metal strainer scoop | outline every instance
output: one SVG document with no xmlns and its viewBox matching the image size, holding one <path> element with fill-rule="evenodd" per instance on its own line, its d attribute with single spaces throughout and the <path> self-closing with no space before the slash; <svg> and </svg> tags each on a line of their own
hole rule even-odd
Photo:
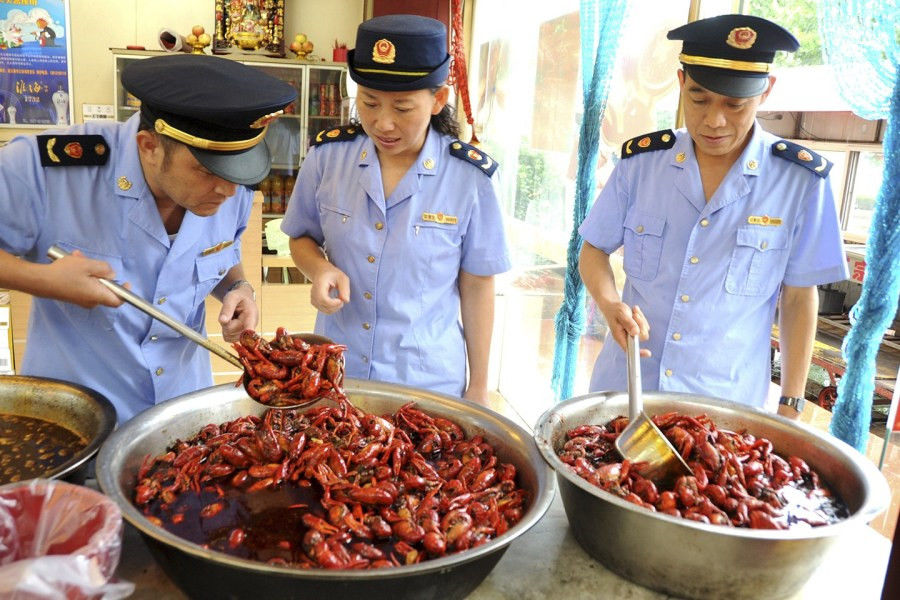
<svg viewBox="0 0 900 600">
<path fill-rule="evenodd" d="M 638 467 L 638 472 L 655 483 L 670 481 L 681 475 L 689 475 L 693 472 L 662 432 L 643 411 L 640 365 L 639 360 L 639 344 L 637 336 L 628 336 L 626 357 L 627 361 L 629 408 L 629 424 L 615 440 L 616 448 L 623 457 L 634 463 L 645 463 Z"/>
</svg>

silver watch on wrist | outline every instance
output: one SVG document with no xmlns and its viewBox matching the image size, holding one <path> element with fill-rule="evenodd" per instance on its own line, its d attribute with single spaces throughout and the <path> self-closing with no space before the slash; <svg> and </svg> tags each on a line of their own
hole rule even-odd
<svg viewBox="0 0 900 600">
<path fill-rule="evenodd" d="M 255 291 L 251 284 L 248 280 L 244 279 L 239 279 L 232 283 L 229 287 L 225 293 L 226 295 L 241 286 L 246 285 L 250 287 L 252 295 L 253 300 L 256 301 L 256 296 Z"/>
<path fill-rule="evenodd" d="M 798 412 L 802 412 L 806 402 L 805 398 L 795 397 L 781 396 L 779 399 L 779 404 L 782 405 L 787 406 L 793 409 Z"/>
</svg>

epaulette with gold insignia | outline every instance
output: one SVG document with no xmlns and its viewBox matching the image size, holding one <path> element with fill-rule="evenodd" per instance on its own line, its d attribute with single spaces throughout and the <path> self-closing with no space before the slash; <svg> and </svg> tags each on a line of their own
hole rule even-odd
<svg viewBox="0 0 900 600">
<path fill-rule="evenodd" d="M 822 178 L 826 177 L 833 165 L 832 163 L 820 155 L 802 146 L 786 140 L 780 140 L 772 145 L 772 153 L 776 156 L 780 157 L 800 165 L 810 170 Z"/>
<path fill-rule="evenodd" d="M 98 166 L 105 165 L 109 158 L 109 148 L 103 136 L 94 134 L 86 135 L 40 135 L 36 136 L 42 166 L 48 167 L 61 166 Z"/>
<path fill-rule="evenodd" d="M 668 129 L 638 136 L 623 143 L 621 151 L 621 158 L 628 158 L 640 153 L 671 148 L 675 142 L 675 135 L 672 130 Z"/>
<path fill-rule="evenodd" d="M 322 130 L 312 138 L 311 145 L 314 146 L 329 142 L 342 141 L 346 141 L 355 138 L 358 134 L 362 132 L 362 128 L 358 125 L 347 125 L 345 126 Z"/>
<path fill-rule="evenodd" d="M 491 176 L 499 165 L 489 156 L 474 146 L 463 142 L 459 140 L 454 140 L 450 146 L 450 153 L 451 155 L 464 160 L 480 168 L 486 175 Z"/>
</svg>

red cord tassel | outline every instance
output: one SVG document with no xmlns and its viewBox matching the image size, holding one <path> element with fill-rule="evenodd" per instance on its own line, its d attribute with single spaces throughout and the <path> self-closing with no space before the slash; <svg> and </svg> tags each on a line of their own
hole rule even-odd
<svg viewBox="0 0 900 600">
<path fill-rule="evenodd" d="M 452 62 L 450 72 L 450 82 L 456 90 L 462 102 L 467 121 L 471 129 L 471 137 L 469 143 L 478 145 L 479 141 L 475 134 L 474 122 L 469 95 L 468 84 L 468 79 L 464 49 L 462 9 L 463 0 L 451 0 L 452 24 L 451 49 Z"/>
</svg>

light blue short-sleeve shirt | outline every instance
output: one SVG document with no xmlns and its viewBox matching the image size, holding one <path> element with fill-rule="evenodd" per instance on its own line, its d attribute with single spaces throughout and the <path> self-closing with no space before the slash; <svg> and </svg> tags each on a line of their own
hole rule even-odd
<svg viewBox="0 0 900 600">
<path fill-rule="evenodd" d="M 292 238 L 309 237 L 324 247 L 330 261 L 350 278 L 350 302 L 333 315 L 318 314 L 315 331 L 347 346 L 345 371 L 348 377 L 395 382 L 457 396 L 463 394 L 466 380 L 466 352 L 460 319 L 459 270 L 482 277 L 505 272 L 510 266 L 498 197 L 497 174 L 489 176 L 474 164 L 449 154 L 454 139 L 430 129 L 418 158 L 388 198 L 384 197 L 380 166 L 373 141 L 362 133 L 346 141 L 333 141 L 314 147 L 302 164 L 281 229 Z"/>
<path fill-rule="evenodd" d="M 687 392 L 722 398 L 757 407 L 764 406 L 770 379 L 770 334 L 781 285 L 812 286 L 846 279 L 847 269 L 830 181 L 810 169 L 773 154 L 772 147 L 781 140 L 763 130 L 757 123 L 746 149 L 727 174 L 707 204 L 691 139 L 686 130 L 677 130 L 675 145 L 668 149 L 644 152 L 620 161 L 579 230 L 585 241 L 609 254 L 624 246 L 624 303 L 641 307 L 650 324 L 650 340 L 642 345 L 650 349 L 653 357 L 641 361 L 643 385 L 648 390 Z M 626 390 L 626 365 L 623 351 L 609 336 L 597 360 L 590 384 L 590 390 Z"/>
<path fill-rule="evenodd" d="M 108 145 L 109 161 L 103 166 L 42 167 L 35 136 L 17 137 L 0 150 L 0 248 L 34 262 L 48 262 L 46 251 L 53 243 L 70 252 L 78 249 L 89 257 L 107 262 L 115 270 L 117 280 L 130 283 L 133 292 L 205 336 L 205 299 L 231 267 L 240 262 L 240 236 L 246 226 L 252 203 L 252 192 L 242 187 L 209 218 L 187 213 L 173 242 L 166 233 L 154 199 L 143 178 L 135 141 L 139 118 L 137 114 L 124 124 L 88 123 L 65 130 L 65 135 L 100 134 Z M 35 297 L 32 305 L 22 374 L 56 378 L 85 385 L 106 396 L 115 405 L 120 423 L 158 402 L 213 385 L 209 352 L 128 304 L 115 308 L 100 306 L 89 310 L 69 303 Z"/>
</svg>

